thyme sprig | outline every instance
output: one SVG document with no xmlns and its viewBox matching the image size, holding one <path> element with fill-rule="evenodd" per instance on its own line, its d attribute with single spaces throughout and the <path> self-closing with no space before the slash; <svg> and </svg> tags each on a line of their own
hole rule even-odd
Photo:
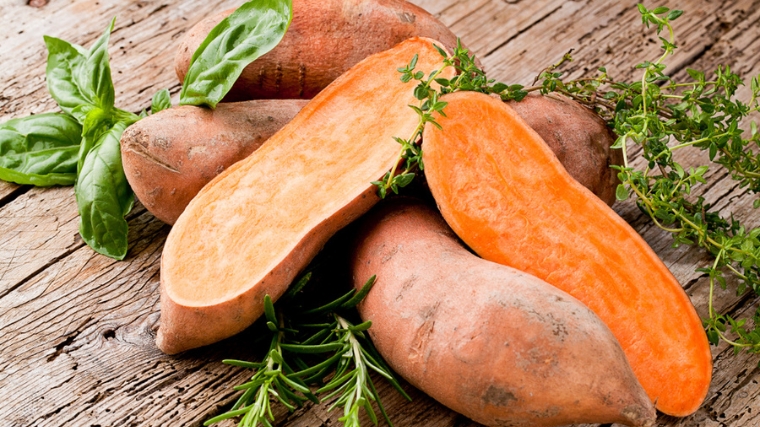
<svg viewBox="0 0 760 427">
<path fill-rule="evenodd" d="M 239 427 L 271 426 L 275 419 L 271 405 L 277 401 L 291 412 L 308 400 L 318 404 L 336 398 L 327 411 L 342 407 L 345 414 L 338 420 L 348 427 L 360 427 L 360 410 L 364 408 L 374 425 L 379 422 L 373 407 L 374 403 L 388 424 L 392 424 L 382 404 L 369 371 L 374 371 L 392 384 L 405 398 L 410 399 L 376 351 L 365 333 L 371 326 L 371 321 L 356 324 L 349 320 L 355 307 L 367 294 L 374 284 L 375 276 L 371 277 L 358 292 L 354 289 L 327 303 L 315 307 L 315 298 L 303 296 L 303 289 L 312 277 L 309 272 L 293 284 L 276 309 L 269 296 L 264 297 L 266 325 L 272 336 L 269 350 L 263 361 L 258 363 L 226 359 L 224 363 L 255 370 L 251 380 L 234 388 L 244 392 L 230 410 L 205 422 L 207 426 L 229 418 L 240 417 Z"/>
<path fill-rule="evenodd" d="M 727 274 L 738 278 L 737 293 L 742 294 L 749 288 L 760 296 L 760 228 L 748 229 L 733 217 L 725 218 L 700 196 L 691 197 L 693 186 L 707 183 L 708 165 L 686 168 L 674 159 L 674 151 L 690 148 L 706 151 L 710 161 L 727 171 L 730 177 L 750 193 L 760 192 L 760 156 L 756 153 L 760 140 L 755 122 L 751 122 L 749 136 L 739 127 L 740 121 L 752 113 L 759 111 L 760 84 L 757 76 L 751 79 L 751 98 L 747 104 L 735 99 L 736 90 L 744 81 L 727 66 L 718 66 L 710 80 L 703 71 L 686 69 L 690 81 L 677 82 L 665 73 L 665 61 L 677 48 L 672 24 L 683 12 L 662 7 L 651 10 L 639 5 L 643 23 L 657 27 L 657 35 L 666 30 L 668 38 L 660 37 L 662 54 L 655 61 L 643 61 L 635 67 L 642 71 L 640 80 L 630 83 L 611 81 L 602 67 L 597 77 L 584 81 L 561 81 L 561 74 L 555 71 L 542 73 L 542 93 L 559 92 L 601 109 L 610 120 L 618 137 L 613 147 L 621 149 L 623 154 L 623 167 L 617 167 L 621 182 L 616 193 L 619 201 L 634 196 L 638 207 L 649 216 L 658 227 L 672 234 L 674 247 L 684 244 L 701 247 L 713 256 L 713 264 L 696 270 L 709 277 L 708 317 L 703 320 L 710 342 L 717 345 L 722 340 L 738 350 L 760 353 L 760 322 L 748 327 L 745 319 L 737 320 L 714 310 L 714 286 L 727 287 Z M 630 144 L 641 146 L 646 165 L 643 169 L 636 169 L 630 163 Z M 760 199 L 756 198 L 752 206 L 760 208 Z M 727 330 L 735 335 L 736 339 L 729 339 Z M 760 320 L 760 310 L 753 317 Z"/>
<path fill-rule="evenodd" d="M 457 91 L 478 91 L 486 93 L 498 93 L 504 98 L 521 100 L 527 94 L 520 85 L 507 85 L 499 82 L 492 86 L 493 80 L 488 80 L 483 70 L 478 67 L 475 57 L 457 41 L 457 45 L 451 56 L 439 46 L 434 46 L 442 56 L 442 66 L 426 75 L 423 71 L 415 70 L 419 55 L 414 56 L 407 66 L 397 70 L 401 73 L 401 81 L 405 83 L 416 81 L 417 85 L 414 90 L 414 96 L 419 101 L 418 105 L 408 105 L 419 117 L 418 125 L 408 138 L 393 137 L 401 146 L 396 164 L 381 180 L 372 182 L 378 189 L 378 195 L 384 199 L 390 190 L 397 195 L 399 190 L 412 182 L 416 172 L 424 171 L 424 164 L 422 160 L 422 133 L 427 123 L 440 128 L 434 117 L 435 113 L 445 117 L 446 102 L 439 99 L 443 95 Z M 450 79 L 440 77 L 444 71 L 452 67 L 456 70 L 456 75 Z M 404 169 L 398 171 L 400 164 Z"/>
<path fill-rule="evenodd" d="M 760 228 L 749 229 L 732 216 L 726 218 L 701 196 L 692 196 L 693 187 L 707 183 L 710 164 L 687 168 L 674 159 L 673 152 L 685 149 L 696 149 L 706 152 L 712 165 L 721 168 L 751 195 L 760 192 L 760 135 L 755 122 L 751 122 L 748 134 L 739 127 L 741 121 L 752 113 L 760 111 L 760 76 L 750 79 L 751 97 L 748 103 L 735 99 L 737 88 L 745 83 L 727 66 L 718 66 L 711 77 L 699 70 L 686 69 L 689 79 L 678 82 L 665 73 L 667 60 L 677 48 L 672 23 L 684 13 L 661 6 L 650 10 L 639 4 L 642 21 L 647 27 L 654 26 L 661 43 L 661 52 L 656 59 L 643 61 L 635 66 L 642 76 L 634 82 L 614 81 L 601 66 L 596 76 L 564 80 L 561 68 L 573 60 L 570 52 L 542 71 L 530 87 L 506 84 L 489 79 L 476 65 L 475 57 L 459 45 L 451 57 L 444 53 L 444 67 L 456 67 L 458 75 L 450 80 L 437 79 L 438 89 L 415 68 L 416 60 L 401 70 L 403 81 L 418 81 L 415 95 L 422 103 L 415 110 L 420 117 L 420 125 L 409 140 L 402 140 L 402 157 L 406 162 L 400 183 L 411 181 L 415 168 L 422 172 L 420 136 L 425 123 L 431 122 L 433 113 L 444 114 L 445 101 L 439 100 L 443 94 L 463 90 L 499 95 L 503 101 L 520 100 L 530 92 L 560 93 L 596 109 L 607 120 L 618 137 L 613 147 L 623 152 L 623 166 L 616 166 L 621 183 L 615 192 L 618 200 L 634 199 L 636 204 L 658 227 L 672 235 L 674 246 L 689 245 L 700 247 L 712 256 L 711 264 L 696 270 L 709 278 L 708 316 L 703 322 L 710 342 L 716 345 L 723 340 L 736 350 L 760 353 L 760 307 L 755 313 L 751 328 L 745 319 L 737 320 L 714 309 L 714 287 L 727 288 L 728 276 L 735 276 L 737 294 L 742 295 L 749 289 L 760 296 Z M 379 195 L 384 197 L 388 188 L 398 193 L 393 170 L 377 183 Z M 631 160 L 631 146 L 639 146 L 646 166 L 636 169 Z M 760 200 L 755 196 L 753 206 L 760 209 Z"/>
</svg>

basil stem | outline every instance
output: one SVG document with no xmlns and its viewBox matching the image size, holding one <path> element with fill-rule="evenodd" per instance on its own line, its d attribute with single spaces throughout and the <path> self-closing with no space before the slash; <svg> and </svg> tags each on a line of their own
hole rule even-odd
<svg viewBox="0 0 760 427">
<path fill-rule="evenodd" d="M 218 24 L 209 34 L 193 55 L 180 95 L 180 105 L 207 106 L 214 109 L 238 78 L 246 66 L 275 47 L 280 41 L 289 27 L 292 16 L 292 0 L 260 0 L 247 2 Z"/>
</svg>

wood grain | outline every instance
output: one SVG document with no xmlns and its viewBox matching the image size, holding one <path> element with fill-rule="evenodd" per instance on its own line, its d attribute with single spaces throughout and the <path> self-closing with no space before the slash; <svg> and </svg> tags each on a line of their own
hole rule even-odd
<svg viewBox="0 0 760 427">
<path fill-rule="evenodd" d="M 262 351 L 253 328 L 225 342 L 175 357 L 163 356 L 153 344 L 160 308 L 158 294 L 160 254 L 168 229 L 138 205 L 129 217 L 130 247 L 127 259 L 120 263 L 93 253 L 79 238 L 76 208 L 72 188 L 35 188 L 0 182 L 0 330 L 4 344 L 0 350 L 0 420 L 1 426 L 196 426 L 231 403 L 236 395 L 229 387 L 245 380 L 248 372 L 221 364 L 221 358 L 258 359 Z M 0 3 L 3 24 L 0 36 L 0 121 L 56 109 L 44 86 L 45 53 L 43 33 L 88 46 L 99 36 L 113 15 L 117 18 L 110 51 L 118 107 L 137 112 L 147 107 L 154 92 L 167 87 L 175 96 L 179 89 L 172 69 L 173 49 L 184 32 L 208 14 L 240 3 L 232 0 L 140 0 L 20 1 Z M 530 84 L 535 74 L 573 48 L 575 60 L 567 70 L 572 76 L 587 75 L 603 64 L 617 80 L 637 77 L 632 64 L 658 56 L 658 40 L 641 25 L 635 1 L 418 0 L 414 1 L 438 16 L 482 59 L 490 77 L 512 83 Z M 747 78 L 760 72 L 760 0 L 684 0 L 676 6 L 687 11 L 676 24 L 679 47 L 667 71 L 678 78 L 684 76 L 686 67 L 709 70 L 726 63 Z M 695 415 L 681 419 L 660 416 L 661 426 L 747 426 L 760 424 L 758 355 L 733 355 L 724 345 L 714 349 L 715 363 L 714 378 L 707 401 Z M 708 281 L 694 269 L 709 262 L 705 254 L 685 248 L 672 249 L 669 237 L 648 223 L 632 203 L 621 203 L 615 209 L 641 233 L 679 279 L 702 314 L 706 314 Z M 410 404 L 382 382 L 379 390 L 396 426 L 475 426 L 405 384 L 414 399 Z M 751 208 L 752 198 L 715 167 L 708 173 L 720 179 L 717 184 L 696 190 L 708 200 L 757 226 L 760 218 Z M 306 427 L 338 425 L 339 411 L 327 412 L 327 403 L 308 406 L 293 413 L 278 411 L 278 425 Z M 718 292 L 717 309 L 737 315 L 752 315 L 758 304 L 756 297 L 735 295 L 731 289 Z M 681 160 L 694 165 L 705 159 L 691 153 Z M 742 88 L 739 97 L 748 98 L 748 88 Z"/>
</svg>

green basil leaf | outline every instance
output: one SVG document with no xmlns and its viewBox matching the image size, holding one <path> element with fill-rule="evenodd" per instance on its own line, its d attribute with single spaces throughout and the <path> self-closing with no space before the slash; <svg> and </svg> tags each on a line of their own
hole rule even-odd
<svg viewBox="0 0 760 427">
<path fill-rule="evenodd" d="M 115 93 L 114 87 L 112 82 L 108 51 L 108 45 L 111 33 L 114 27 L 115 22 L 115 17 L 103 34 L 90 49 L 86 60 L 78 69 L 78 74 L 75 76 L 86 99 L 89 99 L 91 104 L 108 111 L 114 107 Z"/>
<path fill-rule="evenodd" d="M 97 252 L 115 259 L 124 259 L 128 248 L 127 235 L 128 228 L 125 216 L 131 209 L 134 201 L 134 196 L 123 171 L 120 149 L 120 138 L 128 124 L 120 122 L 101 135 L 87 154 L 76 184 L 75 190 L 80 216 L 80 233 L 85 242 Z"/>
<path fill-rule="evenodd" d="M 180 95 L 180 104 L 215 107 L 227 93 L 247 65 L 268 52 L 278 44 L 289 27 L 292 16 L 292 0 L 256 0 L 247 2 L 218 24 L 209 34 L 193 55 Z"/>
<path fill-rule="evenodd" d="M 84 106 L 95 106 L 104 110 L 109 110 L 113 108 L 115 95 L 108 56 L 108 44 L 115 20 L 112 20 L 105 32 L 96 42 L 89 51 L 77 45 L 53 37 L 45 36 L 44 38 L 49 52 L 46 71 L 48 90 L 63 111 L 72 115 L 83 124 L 85 114 L 80 110 Z"/>
<path fill-rule="evenodd" d="M 76 114 L 73 110 L 81 105 L 90 103 L 83 93 L 78 81 L 74 76 L 79 74 L 79 70 L 87 59 L 88 53 L 82 47 L 54 37 L 44 36 L 48 52 L 46 75 L 48 90 L 50 94 L 64 112 L 74 115 L 81 123 L 84 118 Z"/>
<path fill-rule="evenodd" d="M 171 107 L 171 102 L 170 95 L 168 89 L 163 89 L 155 94 L 152 100 L 151 112 L 154 114 L 158 112 Z"/>
<path fill-rule="evenodd" d="M 0 125 L 0 179 L 21 184 L 42 186 L 74 184 L 76 177 L 77 159 L 81 138 L 82 128 L 74 118 L 66 114 L 54 113 L 46 113 L 18 119 L 14 119 Z"/>
</svg>

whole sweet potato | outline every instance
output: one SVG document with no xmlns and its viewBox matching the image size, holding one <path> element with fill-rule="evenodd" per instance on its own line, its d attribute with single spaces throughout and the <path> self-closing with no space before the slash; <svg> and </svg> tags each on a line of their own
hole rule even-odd
<svg viewBox="0 0 760 427">
<path fill-rule="evenodd" d="M 292 119 L 308 101 L 302 100 L 260 100 L 244 102 L 219 104 L 215 110 L 191 106 L 179 106 L 165 110 L 141 120 L 126 129 L 121 138 L 122 161 L 127 178 L 137 197 L 150 212 L 166 223 L 173 224 L 191 200 L 204 185 L 232 164 L 246 157 Z"/>
<path fill-rule="evenodd" d="M 531 94 L 519 102 L 512 101 L 508 103 L 532 129 L 536 131 L 551 149 L 571 176 L 610 206 L 615 202 L 616 187 L 620 182 L 614 169 L 609 165 L 622 165 L 622 151 L 609 148 L 615 142 L 615 136 L 600 117 L 589 109 L 570 99 L 556 95 L 543 96 Z"/>
<path fill-rule="evenodd" d="M 369 55 L 389 49 L 402 41 L 415 36 L 433 38 L 451 51 L 456 45 L 456 37 L 447 27 L 426 11 L 403 0 L 293 0 L 293 18 L 288 31 L 278 46 L 248 66 L 228 94 L 224 101 L 281 98 L 311 98 L 344 72 Z M 205 19 L 196 24 L 185 36 L 175 57 L 175 70 L 180 81 L 184 80 L 193 54 L 216 24 L 232 13 L 231 9 Z"/>
<path fill-rule="evenodd" d="M 397 199 L 372 212 L 363 219 L 352 264 L 355 286 L 360 287 L 369 276 L 376 275 L 376 284 L 358 308 L 363 319 L 373 321 L 369 333 L 379 352 L 393 369 L 415 386 L 450 408 L 480 423 L 491 426 L 554 426 L 575 423 L 622 423 L 636 426 L 651 425 L 655 417 L 654 408 L 632 371 L 619 344 L 605 324 L 578 300 L 531 275 L 478 258 L 463 247 L 438 212 L 421 204 Z"/>
</svg>

